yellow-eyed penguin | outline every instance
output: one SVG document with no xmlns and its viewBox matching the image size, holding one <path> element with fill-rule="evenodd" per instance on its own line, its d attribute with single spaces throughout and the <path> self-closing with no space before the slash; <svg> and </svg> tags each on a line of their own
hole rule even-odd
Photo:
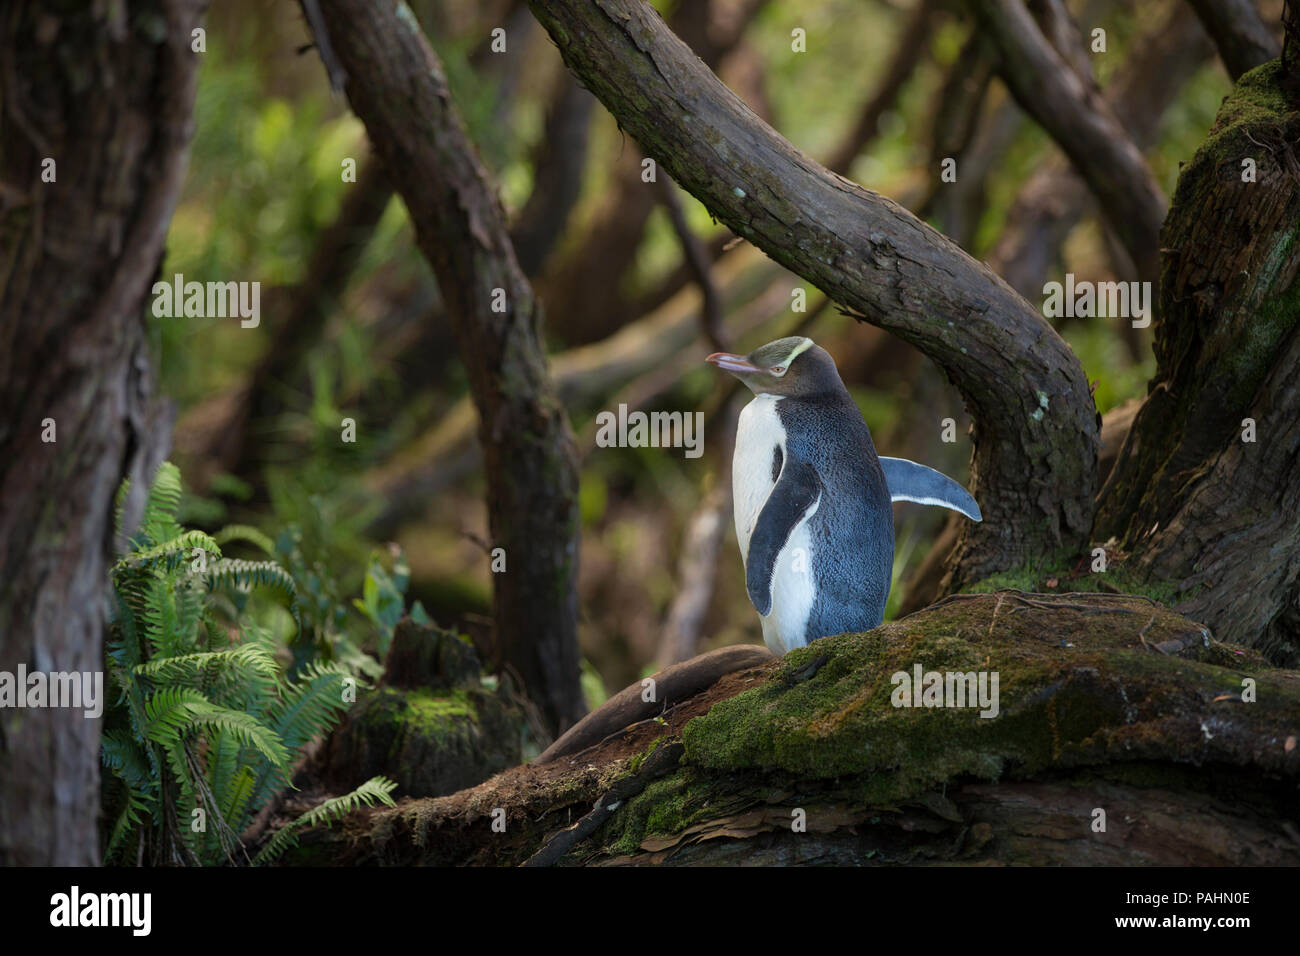
<svg viewBox="0 0 1300 956">
<path fill-rule="evenodd" d="M 868 427 L 844 385 L 830 354 L 806 337 L 786 337 L 760 347 L 746 356 L 715 352 L 705 360 L 738 377 L 756 396 L 740 414 L 733 461 L 734 521 L 745 569 L 748 594 L 760 617 L 765 643 L 778 656 L 823 636 L 872 629 L 881 623 L 891 583 L 894 546 L 891 499 L 948 507 L 980 522 L 980 509 L 967 490 L 935 470 L 904 459 L 878 457 Z"/>
</svg>

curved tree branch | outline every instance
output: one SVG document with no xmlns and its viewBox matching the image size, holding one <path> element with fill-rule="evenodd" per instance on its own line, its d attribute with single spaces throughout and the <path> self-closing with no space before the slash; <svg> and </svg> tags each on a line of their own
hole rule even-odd
<svg viewBox="0 0 1300 956">
<path fill-rule="evenodd" d="M 968 530 L 948 583 L 958 584 L 1086 540 L 1091 523 L 1097 451 L 1096 415 L 1078 359 L 1039 315 L 985 266 L 893 202 L 825 170 L 765 125 L 676 38 L 652 9 L 636 0 L 534 2 L 531 8 L 558 45 L 566 62 L 634 137 L 716 217 L 775 259 L 866 319 L 917 346 L 946 370 L 971 407 L 978 433 L 972 473 L 986 521 Z"/>
</svg>

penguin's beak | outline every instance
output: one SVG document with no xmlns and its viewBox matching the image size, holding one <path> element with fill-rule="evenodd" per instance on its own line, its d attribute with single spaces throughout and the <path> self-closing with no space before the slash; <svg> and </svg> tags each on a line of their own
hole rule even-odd
<svg viewBox="0 0 1300 956">
<path fill-rule="evenodd" d="M 735 373 L 753 373 L 761 370 L 754 365 L 743 356 L 730 353 L 719 352 L 710 354 L 705 361 L 714 365 L 721 369 Z"/>
</svg>

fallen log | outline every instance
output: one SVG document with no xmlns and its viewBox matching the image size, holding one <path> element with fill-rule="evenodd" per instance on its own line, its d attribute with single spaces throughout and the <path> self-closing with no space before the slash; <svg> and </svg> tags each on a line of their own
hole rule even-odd
<svg viewBox="0 0 1300 956">
<path fill-rule="evenodd" d="M 1204 627 L 1140 595 L 999 592 L 961 595 L 866 633 L 825 638 L 779 659 L 727 674 L 703 692 L 575 754 L 514 768 L 457 794 L 355 813 L 334 829 L 308 832 L 288 862 L 345 865 L 519 865 L 554 844 L 566 852 L 543 861 L 573 865 L 766 863 L 917 864 L 1295 865 L 1300 862 L 1300 811 L 1294 798 L 1300 771 L 1300 673 L 1271 667 L 1256 651 L 1217 642 Z M 603 811 L 577 833 L 554 841 L 595 809 Z M 907 688 L 917 669 L 944 679 Z M 983 690 L 977 700 L 958 700 L 956 686 Z M 971 675 L 973 683 L 951 682 L 948 674 Z"/>
</svg>

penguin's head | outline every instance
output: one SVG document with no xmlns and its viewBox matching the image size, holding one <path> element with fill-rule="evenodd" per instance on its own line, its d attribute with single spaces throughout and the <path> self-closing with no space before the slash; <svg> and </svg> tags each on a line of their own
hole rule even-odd
<svg viewBox="0 0 1300 956">
<path fill-rule="evenodd" d="M 762 346 L 745 356 L 728 353 L 712 353 L 705 360 L 734 375 L 754 393 L 794 397 L 804 397 L 844 388 L 831 355 L 807 337 L 793 336 L 780 339 Z"/>
</svg>

